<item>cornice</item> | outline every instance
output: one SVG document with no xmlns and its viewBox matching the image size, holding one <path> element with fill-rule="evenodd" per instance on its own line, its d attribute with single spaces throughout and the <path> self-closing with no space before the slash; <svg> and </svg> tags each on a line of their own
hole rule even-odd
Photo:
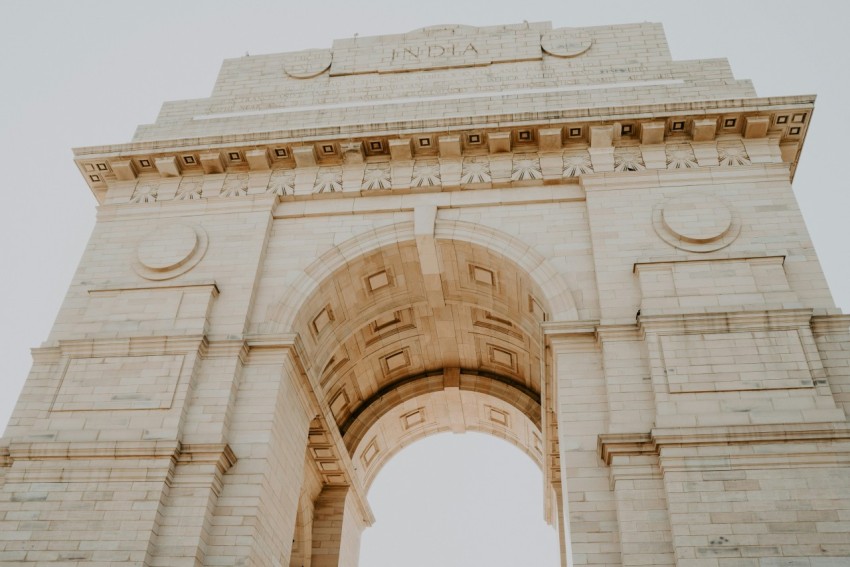
<svg viewBox="0 0 850 567">
<path fill-rule="evenodd" d="M 834 334 L 846 334 L 850 333 L 850 314 L 821 314 L 812 316 L 811 321 L 812 331 L 815 335 Z"/>
<path fill-rule="evenodd" d="M 180 442 L 175 440 L 167 440 L 145 441 L 67 442 L 11 442 L 9 446 L 9 454 L 12 460 L 49 460 L 114 459 L 151 459 L 174 458 L 180 452 Z"/>
<path fill-rule="evenodd" d="M 715 312 L 708 311 L 695 313 L 661 314 L 641 313 L 638 317 L 638 323 L 643 333 L 681 333 L 686 334 L 707 332 L 791 329 L 809 325 L 812 318 L 812 309 L 801 308 L 795 309 L 770 308 L 766 305 L 766 309 L 732 311 L 722 308 Z"/>
<path fill-rule="evenodd" d="M 111 184 L 139 179 L 175 178 L 187 175 L 255 172 L 330 167 L 378 161 L 410 164 L 414 159 L 444 159 L 489 156 L 492 161 L 516 153 L 537 153 L 537 159 L 570 151 L 589 152 L 587 163 L 569 176 L 572 180 L 588 173 L 616 173 L 611 151 L 618 147 L 641 148 L 646 169 L 666 168 L 663 144 L 695 144 L 692 166 L 717 166 L 717 150 L 710 147 L 718 139 L 740 139 L 753 156 L 752 163 L 788 163 L 793 174 L 813 109 L 814 96 L 758 98 L 564 110 L 556 112 L 527 113 L 347 126 L 141 142 L 74 149 L 75 160 L 88 185 L 102 203 Z M 559 171 L 557 175 L 538 173 L 538 183 L 564 182 Z M 462 184 L 459 174 L 457 180 L 443 179 L 443 188 Z M 343 190 L 344 181 L 340 177 L 338 190 L 331 183 L 329 191 Z M 500 183 L 513 184 L 508 163 L 508 177 Z M 631 167 L 620 172 L 633 173 Z"/>
<path fill-rule="evenodd" d="M 542 323 L 541 326 L 544 336 L 548 338 L 580 338 L 583 336 L 594 336 L 599 325 L 599 320 L 580 320 L 578 321 L 551 321 Z"/>
<path fill-rule="evenodd" d="M 73 442 L 11 443 L 8 448 L 0 447 L 0 467 L 11 467 L 14 461 L 53 461 L 55 465 L 38 468 L 23 468 L 17 472 L 16 482 L 106 482 L 117 478 L 123 481 L 154 481 L 163 480 L 170 485 L 178 484 L 203 487 L 209 486 L 219 495 L 222 485 L 222 476 L 238 461 L 229 444 L 224 443 L 183 445 L 177 440 L 141 441 L 92 442 Z M 196 470 L 188 475 L 175 475 L 174 465 L 196 465 L 213 467 L 215 473 L 211 478 L 208 471 Z M 97 461 L 125 461 L 123 465 L 117 462 L 107 468 Z M 160 465 L 151 465 L 150 460 L 159 461 Z M 149 462 L 140 466 L 140 460 Z"/>
<path fill-rule="evenodd" d="M 120 356 L 132 356 L 162 354 L 184 354 L 190 352 L 196 352 L 205 353 L 208 347 L 207 337 L 203 335 L 154 335 L 150 336 L 142 336 L 90 338 L 77 340 L 60 340 L 57 345 L 61 355 L 76 358 Z"/>
<path fill-rule="evenodd" d="M 654 443 L 659 446 L 682 446 L 720 444 L 778 443 L 791 443 L 805 441 L 850 441 L 850 423 L 806 423 L 801 424 L 781 424 L 734 426 L 701 427 L 657 428 L 652 429 L 651 435 Z"/>
<path fill-rule="evenodd" d="M 226 473 L 237 461 L 236 456 L 229 445 L 225 443 L 218 444 L 189 444 L 181 445 L 177 458 L 178 464 L 199 464 L 214 465 L 220 474 Z"/>
<path fill-rule="evenodd" d="M 658 449 L 650 433 L 622 433 L 618 434 L 599 434 L 597 442 L 597 453 L 606 465 L 610 466 L 615 456 L 657 455 Z"/>
<path fill-rule="evenodd" d="M 636 322 L 631 324 L 600 324 L 597 328 L 597 336 L 599 340 L 603 342 L 608 341 L 632 341 L 639 340 L 643 338 L 640 328 Z"/>
<path fill-rule="evenodd" d="M 222 337 L 209 337 L 205 335 L 151 335 L 119 337 L 109 336 L 72 340 L 61 340 L 56 343 L 32 349 L 33 355 L 46 363 L 55 363 L 64 356 L 75 358 L 114 356 L 132 356 L 156 354 L 184 354 L 188 352 L 196 352 L 204 358 L 220 358 L 239 357 L 245 364 L 248 360 L 257 361 L 268 355 L 273 357 L 291 351 L 294 363 L 303 371 L 302 360 L 305 356 L 297 334 L 279 334 L 277 335 L 249 335 L 245 337 L 226 338 Z M 91 290 L 107 292 L 126 289 L 126 287 Z M 196 284 L 214 289 L 214 284 Z M 188 287 L 181 285 L 164 287 Z"/>
<path fill-rule="evenodd" d="M 747 445 L 755 443 L 785 443 L 789 444 L 846 442 L 850 441 L 850 423 L 814 423 L 812 424 L 789 424 L 676 428 L 654 428 L 648 433 L 632 433 L 602 434 L 598 436 L 597 451 L 600 458 L 610 467 L 616 456 L 661 455 L 665 448 L 702 447 L 712 445 Z"/>
<path fill-rule="evenodd" d="M 320 141 L 347 135 L 365 135 L 388 131 L 404 134 L 422 133 L 430 129 L 441 132 L 463 131 L 476 124 L 509 124 L 513 126 L 536 125 L 542 122 L 554 124 L 561 120 L 573 119 L 580 122 L 621 120 L 627 117 L 638 119 L 653 119 L 680 114 L 689 117 L 735 112 L 762 113 L 772 111 L 813 109 L 816 94 L 773 97 L 761 97 L 634 105 L 566 109 L 559 111 L 493 115 L 481 115 L 414 121 L 388 122 L 380 124 L 352 124 L 318 129 L 313 128 L 177 139 L 134 142 L 118 144 L 78 147 L 73 149 L 74 157 L 97 156 L 152 151 L 182 151 L 191 147 L 219 148 L 260 141 L 276 142 L 293 141 Z"/>
</svg>

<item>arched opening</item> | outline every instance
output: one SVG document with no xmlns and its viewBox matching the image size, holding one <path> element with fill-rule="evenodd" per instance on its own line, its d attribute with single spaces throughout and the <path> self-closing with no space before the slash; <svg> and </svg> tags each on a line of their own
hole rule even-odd
<svg viewBox="0 0 850 567">
<path fill-rule="evenodd" d="M 408 377 L 394 384 L 384 392 L 379 392 L 346 421 L 341 428 L 346 446 L 353 458 L 357 475 L 367 490 L 382 468 L 397 452 L 423 438 L 447 431 L 458 433 L 473 431 L 485 433 L 504 439 L 524 452 L 542 469 L 544 465 L 539 398 L 534 392 L 523 387 L 507 377 L 495 374 L 450 368 L 442 371 Z"/>
<path fill-rule="evenodd" d="M 512 567 L 519 565 L 554 567 L 560 564 L 558 535 L 555 529 L 543 521 L 543 499 L 539 489 L 542 474 L 537 464 L 515 447 L 492 435 L 471 432 L 464 435 L 438 434 L 419 441 L 399 452 L 378 474 L 369 491 L 369 500 L 377 519 L 376 523 L 364 532 L 359 565 L 363 567 L 386 567 L 400 565 L 419 567 L 438 565 L 449 567 Z"/>
<path fill-rule="evenodd" d="M 311 565 L 355 564 L 360 534 L 370 521 L 362 513 L 356 521 L 348 511 L 355 508 L 386 463 L 402 449 L 426 437 L 443 432 L 481 432 L 506 440 L 528 456 L 544 474 L 533 489 L 545 504 L 539 518 L 558 528 L 562 558 L 564 545 L 563 523 L 559 517 L 560 477 L 556 427 L 551 415 L 551 392 L 547 392 L 547 367 L 542 324 L 551 317 L 551 290 L 560 289 L 556 300 L 560 313 L 572 305 L 567 291 L 530 253 L 516 261 L 505 254 L 518 254 L 507 241 L 498 252 L 475 241 L 477 237 L 454 239 L 455 233 L 438 223 L 435 233 L 410 239 L 361 247 L 362 254 L 351 254 L 347 244 L 340 245 L 326 265 L 317 260 L 310 291 L 293 312 L 282 302 L 276 321 L 291 317 L 303 368 L 325 409 L 311 424 L 307 466 L 317 473 L 323 485 L 317 497 L 301 492 L 303 501 L 312 500 L 313 506 L 303 505 L 298 509 L 312 510 L 314 531 L 347 525 L 352 533 L 336 533 L 328 544 L 313 536 Z M 302 517 L 295 538 L 308 543 Z M 533 275 L 520 263 L 535 267 Z"/>
</svg>

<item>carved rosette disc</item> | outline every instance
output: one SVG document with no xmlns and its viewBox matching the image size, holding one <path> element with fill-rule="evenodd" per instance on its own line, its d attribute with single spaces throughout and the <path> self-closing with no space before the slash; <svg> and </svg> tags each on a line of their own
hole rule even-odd
<svg viewBox="0 0 850 567">
<path fill-rule="evenodd" d="M 653 226 L 658 236 L 676 248 L 694 252 L 708 252 L 718 250 L 727 246 L 735 240 L 740 232 L 741 224 L 739 217 L 731 206 L 713 195 L 698 192 L 674 197 L 656 205 L 653 212 Z"/>
<path fill-rule="evenodd" d="M 315 77 L 325 72 L 330 68 L 332 60 L 332 51 L 325 49 L 314 49 L 294 53 L 289 56 L 284 64 L 284 70 L 289 77 L 300 79 L 307 79 Z"/>
<path fill-rule="evenodd" d="M 556 57 L 567 58 L 575 57 L 584 53 L 589 50 L 592 44 L 591 38 L 574 30 L 563 28 L 549 31 L 543 34 L 541 38 L 541 48 L 548 54 Z"/>
<path fill-rule="evenodd" d="M 160 226 L 140 240 L 136 249 L 136 255 L 133 261 L 133 268 L 141 277 L 151 280 L 164 280 L 176 277 L 192 269 L 203 257 L 207 249 L 208 241 L 206 233 L 202 228 L 181 223 L 168 223 Z"/>
</svg>

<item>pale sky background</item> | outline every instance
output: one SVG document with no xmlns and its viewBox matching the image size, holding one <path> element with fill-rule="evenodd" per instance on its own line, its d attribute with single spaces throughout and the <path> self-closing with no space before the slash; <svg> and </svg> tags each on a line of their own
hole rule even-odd
<svg viewBox="0 0 850 567">
<path fill-rule="evenodd" d="M 249 1 L 20 1 L 0 0 L 0 155 L 6 160 L 0 190 L 0 426 L 6 423 L 30 366 L 29 348 L 40 344 L 47 335 L 94 224 L 95 202 L 72 161 L 71 147 L 128 142 L 137 124 L 153 122 L 162 101 L 208 97 L 222 60 L 244 55 L 329 47 L 334 38 L 404 32 L 425 26 L 448 23 L 483 25 L 549 20 L 557 27 L 657 21 L 663 22 L 675 60 L 728 57 L 737 78 L 751 78 L 761 96 L 817 93 L 819 98 L 793 186 L 838 306 L 850 309 L 850 189 L 844 172 L 848 165 L 846 126 L 850 123 L 850 35 L 847 31 L 850 4 L 839 2 L 736 1 L 664 2 L 436 0 L 425 2 L 373 1 L 271 2 Z M 500 440 L 469 434 L 432 437 L 400 453 L 379 476 L 370 495 L 378 523 L 365 534 L 361 567 L 477 566 L 557 565 L 557 541 L 554 530 L 542 524 L 541 474 L 526 456 Z"/>
</svg>

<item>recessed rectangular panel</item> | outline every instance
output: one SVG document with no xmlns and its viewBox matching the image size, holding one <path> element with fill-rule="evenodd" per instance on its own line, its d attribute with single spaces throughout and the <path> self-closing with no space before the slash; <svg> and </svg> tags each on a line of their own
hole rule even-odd
<svg viewBox="0 0 850 567">
<path fill-rule="evenodd" d="M 333 314 L 329 306 L 322 309 L 313 319 L 313 326 L 314 330 L 317 335 L 322 333 L 334 319 Z"/>
<path fill-rule="evenodd" d="M 783 330 L 664 336 L 660 339 L 670 393 L 782 389 L 814 387 L 812 376 L 797 330 Z"/>
<path fill-rule="evenodd" d="M 385 373 L 390 374 L 405 368 L 410 365 L 410 358 L 406 349 L 404 349 L 391 354 L 382 359 Z"/>
<path fill-rule="evenodd" d="M 183 365 L 184 355 L 152 355 L 140 356 L 77 358 L 69 360 L 51 411 L 141 410 L 171 408 Z"/>
<path fill-rule="evenodd" d="M 382 271 L 368 277 L 368 283 L 370 291 L 375 291 L 384 287 L 390 285 L 390 280 L 387 270 Z"/>
<path fill-rule="evenodd" d="M 364 450 L 361 459 L 363 463 L 368 468 L 374 460 L 377 455 L 380 451 L 379 446 L 377 442 L 377 438 L 374 438 L 367 446 Z"/>
<path fill-rule="evenodd" d="M 401 418 L 403 429 L 406 430 L 425 422 L 425 412 L 424 408 L 419 408 L 416 410 L 408 413 L 402 416 Z"/>
<path fill-rule="evenodd" d="M 340 390 L 333 398 L 330 403 L 330 408 L 335 417 L 339 418 L 347 408 L 349 404 L 349 399 L 347 394 L 345 390 Z"/>
<path fill-rule="evenodd" d="M 216 286 L 212 282 L 199 285 L 164 287 L 141 287 L 134 289 L 91 289 L 78 326 L 69 325 L 62 330 L 63 338 L 78 338 L 79 328 L 85 328 L 87 332 L 107 334 L 113 336 L 124 336 L 136 334 L 140 332 L 173 335 L 202 333 L 208 322 L 208 315 L 211 303 L 218 294 Z"/>
</svg>

